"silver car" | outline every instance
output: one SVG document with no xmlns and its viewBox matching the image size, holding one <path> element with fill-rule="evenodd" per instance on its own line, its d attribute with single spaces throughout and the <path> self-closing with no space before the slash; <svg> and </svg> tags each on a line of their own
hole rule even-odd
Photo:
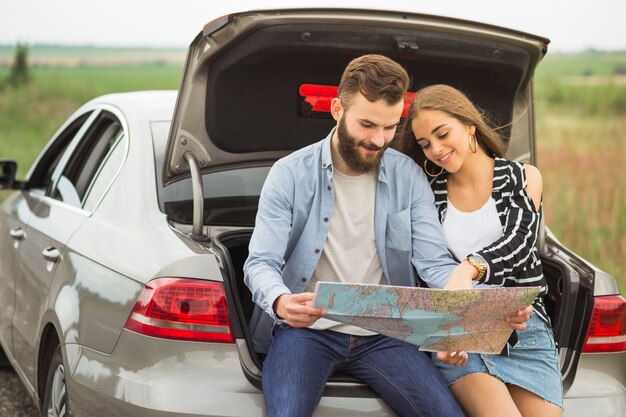
<svg viewBox="0 0 626 417">
<path fill-rule="evenodd" d="M 274 160 L 325 136 L 333 123 L 327 111 L 343 68 L 349 60 L 368 51 L 384 54 L 400 62 L 411 75 L 414 89 L 433 83 L 447 83 L 462 89 L 506 129 L 510 157 L 534 162 L 533 70 L 546 52 L 548 41 L 537 36 L 471 22 L 397 12 L 346 10 L 284 10 L 249 12 L 225 16 L 206 25 L 190 45 L 179 92 L 139 92 L 102 96 L 82 106 L 56 133 L 22 182 L 15 179 L 16 163 L 7 160 L 0 162 L 0 187 L 15 190 L 0 207 L 0 345 L 44 416 L 263 416 L 266 412 L 261 386 L 262 356 L 251 349 L 248 327 L 254 305 L 241 275 L 261 188 Z M 626 416 L 626 306 L 614 279 L 562 246 L 546 228 L 539 243 L 550 290 L 546 300 L 560 349 L 567 416 Z M 331 377 L 315 416 L 392 416 L 396 415 L 370 388 L 340 373 Z"/>
</svg>

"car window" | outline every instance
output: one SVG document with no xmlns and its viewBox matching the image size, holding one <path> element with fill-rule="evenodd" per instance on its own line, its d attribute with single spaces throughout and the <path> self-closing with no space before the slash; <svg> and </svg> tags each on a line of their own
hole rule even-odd
<svg viewBox="0 0 626 417">
<path fill-rule="evenodd" d="M 203 182 L 204 208 L 204 224 L 217 225 L 253 226 L 262 187 L 271 167 L 268 165 L 258 166 L 234 167 L 230 169 L 207 173 L 202 176 Z M 169 123 L 152 123 L 153 140 L 155 155 L 155 167 L 160 209 L 167 215 L 169 219 L 180 223 L 191 224 L 193 219 L 192 183 L 190 178 L 178 181 L 163 187 L 160 182 L 166 143 L 169 130 Z"/>
<path fill-rule="evenodd" d="M 126 137 L 123 133 L 118 136 L 117 140 L 113 145 L 109 152 L 105 157 L 87 193 L 83 207 L 86 211 L 93 211 L 108 189 L 121 167 L 125 157 L 127 145 L 126 142 Z"/>
<path fill-rule="evenodd" d="M 30 175 L 26 188 L 33 190 L 40 189 L 44 192 L 49 191 L 53 183 L 52 176 L 59 162 L 67 151 L 69 151 L 68 147 L 90 116 L 93 112 L 88 112 L 78 117 L 68 125 L 46 149 L 33 168 Z"/>
<path fill-rule="evenodd" d="M 269 171 L 269 167 L 259 167 L 239 168 L 226 171 L 203 174 L 204 216 L 204 224 L 213 225 L 224 225 L 253 226 L 262 185 Z M 190 178 L 169 185 L 163 189 L 162 198 L 163 211 L 172 220 L 182 223 L 191 224 L 193 220 L 192 186 Z"/>
<path fill-rule="evenodd" d="M 56 188 L 51 192 L 51 197 L 75 206 L 80 207 L 85 198 L 90 187 L 97 174 L 123 136 L 123 128 L 118 119 L 111 112 L 101 112 L 77 145 L 58 180 Z"/>
</svg>

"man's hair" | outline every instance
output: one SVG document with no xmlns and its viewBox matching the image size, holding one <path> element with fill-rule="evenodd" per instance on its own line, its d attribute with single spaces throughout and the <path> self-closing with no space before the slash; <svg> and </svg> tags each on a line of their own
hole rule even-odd
<svg viewBox="0 0 626 417">
<path fill-rule="evenodd" d="M 368 54 L 352 60 L 345 69 L 339 85 L 338 96 L 343 107 L 347 109 L 353 96 L 359 92 L 369 101 L 373 102 L 384 99 L 387 104 L 393 105 L 403 100 L 410 84 L 409 76 L 403 67 L 396 62 L 382 55 Z"/>
</svg>

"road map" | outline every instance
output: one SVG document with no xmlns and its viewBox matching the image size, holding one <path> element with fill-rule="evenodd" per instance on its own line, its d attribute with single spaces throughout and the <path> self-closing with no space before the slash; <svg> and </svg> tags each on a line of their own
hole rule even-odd
<svg viewBox="0 0 626 417">
<path fill-rule="evenodd" d="M 539 293 L 540 287 L 499 287 L 474 289 L 452 290 L 365 284 L 349 284 L 329 282 L 318 282 L 315 291 L 314 305 L 328 310 L 325 318 L 356 326 L 405 341 L 419 346 L 420 350 L 431 351 L 461 351 L 483 353 L 500 353 L 504 347 L 512 332 L 512 328 L 505 322 L 505 316 L 531 304 Z"/>
</svg>

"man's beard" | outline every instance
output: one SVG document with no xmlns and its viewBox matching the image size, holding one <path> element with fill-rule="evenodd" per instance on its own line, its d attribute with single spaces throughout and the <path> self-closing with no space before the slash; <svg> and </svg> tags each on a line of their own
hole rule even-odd
<svg viewBox="0 0 626 417">
<path fill-rule="evenodd" d="M 362 140 L 358 140 L 349 134 L 345 125 L 343 116 L 339 121 L 337 130 L 338 140 L 338 150 L 340 155 L 351 170 L 358 173 L 362 174 L 370 172 L 377 168 L 385 150 L 390 144 L 387 144 L 382 147 L 367 143 Z M 371 150 L 380 150 L 377 154 L 373 155 L 366 154 L 364 157 L 359 152 L 360 145 Z"/>
</svg>

